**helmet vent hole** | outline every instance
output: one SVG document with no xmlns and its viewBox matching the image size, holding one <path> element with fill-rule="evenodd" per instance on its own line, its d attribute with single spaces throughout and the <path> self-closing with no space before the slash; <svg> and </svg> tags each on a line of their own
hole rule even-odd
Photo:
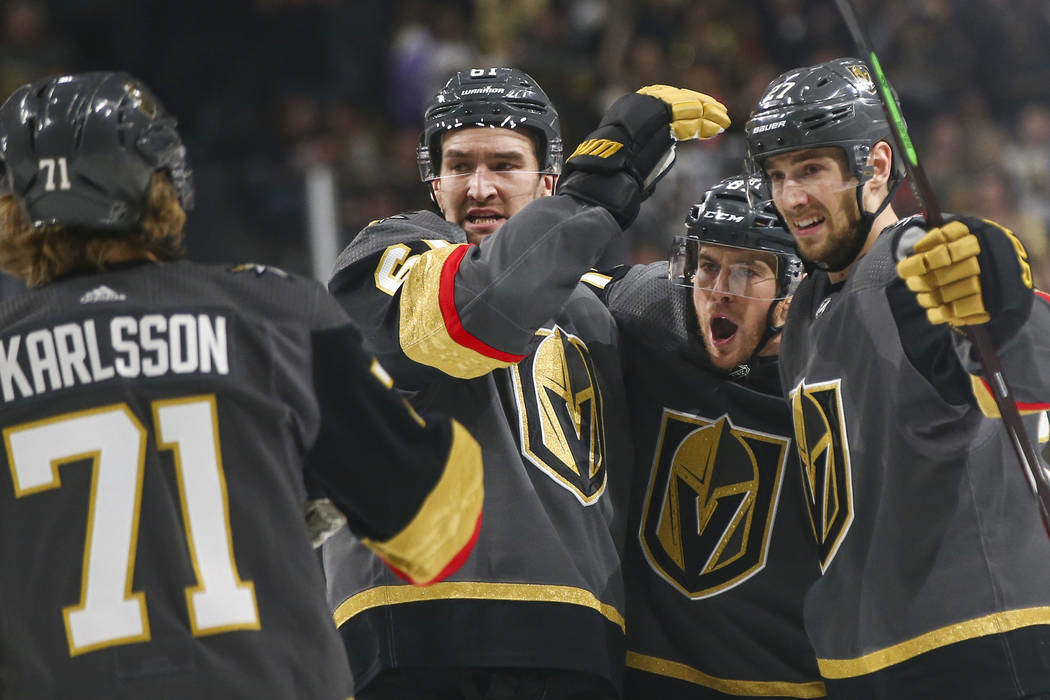
<svg viewBox="0 0 1050 700">
<path fill-rule="evenodd" d="M 852 114 L 852 105 L 840 105 L 840 106 L 818 112 L 802 119 L 801 122 L 808 130 L 816 130 L 836 123 L 848 117 Z"/>
<path fill-rule="evenodd" d="M 520 110 L 542 115 L 545 112 L 543 108 L 530 101 L 514 100 L 505 100 L 508 105 Z"/>
<path fill-rule="evenodd" d="M 36 117 L 30 116 L 25 119 L 25 123 L 27 127 L 27 133 L 29 144 L 29 152 L 35 152 L 36 148 L 36 134 L 37 128 Z"/>
<path fill-rule="evenodd" d="M 431 110 L 431 111 L 427 116 L 428 119 L 437 118 L 455 109 L 455 105 L 450 105 L 445 107 L 439 107 Z"/>
</svg>

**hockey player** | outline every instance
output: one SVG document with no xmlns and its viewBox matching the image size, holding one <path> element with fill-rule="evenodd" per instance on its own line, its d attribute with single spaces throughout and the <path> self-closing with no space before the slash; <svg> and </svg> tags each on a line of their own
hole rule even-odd
<svg viewBox="0 0 1050 700">
<path fill-rule="evenodd" d="M 304 521 L 305 480 L 337 504 L 362 540 L 402 575 L 418 583 L 439 580 L 461 563 L 476 539 L 483 496 L 479 445 L 456 421 L 416 413 L 392 390 L 389 375 L 360 349 L 360 337 L 322 285 L 262 266 L 206 267 L 182 260 L 184 211 L 192 205 L 192 183 L 175 121 L 144 85 L 125 73 L 86 73 L 46 79 L 20 87 L 0 108 L 0 161 L 6 193 L 0 197 L 0 268 L 28 282 L 30 289 L 0 303 L 0 384 L 4 448 L 0 482 L 0 595 L 6 603 L 0 626 L 0 695 L 7 698 L 185 698 L 228 697 L 344 699 L 352 692 L 345 654 L 324 600 L 322 576 Z"/>
<path fill-rule="evenodd" d="M 1034 291 L 1024 250 L 1011 233 L 988 221 L 963 217 L 930 232 L 921 217 L 899 221 L 889 202 L 904 173 L 867 66 L 855 59 L 839 59 L 786 72 L 769 85 L 746 125 L 750 161 L 772 187 L 772 198 L 798 243 L 801 255 L 816 267 L 794 296 L 781 347 L 781 375 L 791 402 L 809 507 L 824 574 L 807 595 L 804 620 L 831 698 L 943 698 L 984 700 L 1039 697 L 1050 692 L 1050 544 L 1031 493 L 999 420 L 983 415 L 989 393 L 964 337 L 947 326 L 986 324 L 1024 410 L 1045 410 L 1048 393 L 1045 356 L 1050 348 L 1050 309 L 1044 296 Z M 1028 427 L 1034 437 L 1036 415 Z"/>
<path fill-rule="evenodd" d="M 618 269 L 611 277 L 592 273 L 584 278 L 600 289 L 620 327 L 625 379 L 635 443 L 635 464 L 624 569 L 627 599 L 628 647 L 624 697 L 630 700 L 747 697 L 816 698 L 825 694 L 802 622 L 802 596 L 819 575 L 815 545 L 806 519 L 790 412 L 783 398 L 777 368 L 777 354 L 788 301 L 803 273 L 792 239 L 771 205 L 760 211 L 749 206 L 743 177 L 732 177 L 711 188 L 686 219 L 688 236 L 678 241 L 669 279 L 667 263 Z"/>
<path fill-rule="evenodd" d="M 578 281 L 610 242 L 635 218 L 639 204 L 672 161 L 675 138 L 711 137 L 729 124 L 724 107 L 701 93 L 656 85 L 620 98 L 566 163 L 558 194 L 551 196 L 561 167 L 561 145 L 556 112 L 539 86 L 519 69 L 488 68 L 457 72 L 429 104 L 419 148 L 419 168 L 443 215 L 414 211 L 366 227 L 342 253 L 329 287 L 355 320 L 400 387 L 413 393 L 415 405 L 443 407 L 480 437 L 486 465 L 486 524 L 473 557 L 450 579 L 422 594 L 389 576 L 373 555 L 348 536 L 336 535 L 323 549 L 330 601 L 348 649 L 359 698 L 611 698 L 619 691 L 624 659 L 623 591 L 620 570 L 630 449 L 615 324 L 605 307 Z"/>
</svg>

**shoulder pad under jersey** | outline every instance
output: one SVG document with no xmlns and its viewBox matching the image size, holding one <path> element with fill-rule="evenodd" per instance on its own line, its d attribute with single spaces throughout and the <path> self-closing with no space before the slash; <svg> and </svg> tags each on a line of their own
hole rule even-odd
<svg viewBox="0 0 1050 700">
<path fill-rule="evenodd" d="M 452 243 L 467 243 L 465 232 L 459 226 L 445 220 L 434 212 L 422 210 L 403 213 L 374 221 L 359 232 L 345 249 L 340 253 L 333 271 L 333 276 L 341 270 L 397 243 L 405 243 L 418 240 L 445 240 Z"/>
</svg>

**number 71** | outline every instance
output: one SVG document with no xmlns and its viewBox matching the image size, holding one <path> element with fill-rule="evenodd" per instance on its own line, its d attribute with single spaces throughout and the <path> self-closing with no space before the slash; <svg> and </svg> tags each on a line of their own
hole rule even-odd
<svg viewBox="0 0 1050 700">
<path fill-rule="evenodd" d="M 146 449 L 146 429 L 125 403 L 118 403 L 5 428 L 3 437 L 17 499 L 62 486 L 58 468 L 75 461 L 92 460 L 92 479 L 86 531 L 80 603 L 62 609 L 71 656 L 114 645 L 149 641 L 150 633 L 144 593 L 132 591 Z M 152 402 L 152 411 L 158 448 L 173 451 L 186 538 L 198 585 L 185 589 L 192 633 L 202 635 L 260 627 L 253 582 L 240 580 L 234 561 L 225 478 L 222 465 L 214 394 Z"/>
</svg>

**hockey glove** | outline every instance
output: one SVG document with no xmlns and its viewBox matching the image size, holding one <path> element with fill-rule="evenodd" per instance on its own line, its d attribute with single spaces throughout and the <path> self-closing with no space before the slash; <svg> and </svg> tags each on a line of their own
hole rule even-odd
<svg viewBox="0 0 1050 700">
<path fill-rule="evenodd" d="M 969 217 L 960 217 L 928 232 L 915 243 L 912 253 L 898 263 L 897 270 L 926 312 L 928 319 L 935 324 L 949 323 L 953 328 L 989 323 L 993 341 L 1001 342 L 1011 337 L 1027 320 L 1033 302 L 1031 270 L 1024 247 L 1013 233 L 993 222 Z"/>
<path fill-rule="evenodd" d="M 606 208 L 624 229 L 636 219 L 641 202 L 651 194 L 656 183 L 673 164 L 675 140 L 713 137 L 730 125 L 725 106 L 705 94 L 665 85 L 653 85 L 623 96 L 611 105 L 598 126 L 567 159 L 558 189 L 559 194 L 568 194 L 584 202 Z"/>
</svg>

